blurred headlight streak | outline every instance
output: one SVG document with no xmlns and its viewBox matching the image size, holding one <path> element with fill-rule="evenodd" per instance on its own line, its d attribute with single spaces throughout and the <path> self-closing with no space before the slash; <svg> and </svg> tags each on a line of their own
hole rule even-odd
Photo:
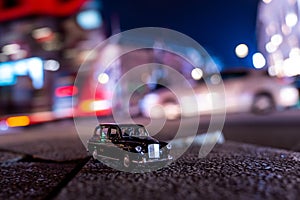
<svg viewBox="0 0 300 200">
<path fill-rule="evenodd" d="M 49 111 L 43 111 L 45 112 L 40 112 L 34 113 L 30 115 L 30 123 L 33 124 L 42 122 L 51 121 L 54 119 L 53 113 Z"/>
<path fill-rule="evenodd" d="M 16 116 L 12 117 L 7 118 L 7 120 L 6 121 L 8 126 L 11 127 L 19 127 L 28 126 L 30 124 L 30 120 L 28 116 Z"/>
<path fill-rule="evenodd" d="M 83 112 L 88 112 L 93 111 L 93 106 L 92 105 L 93 101 L 91 100 L 86 100 L 82 102 L 81 101 L 80 108 Z"/>
<path fill-rule="evenodd" d="M 91 109 L 95 111 L 98 111 L 110 109 L 112 106 L 112 104 L 110 100 L 95 100 L 97 101 L 93 101 L 90 106 L 91 106 Z"/>
</svg>

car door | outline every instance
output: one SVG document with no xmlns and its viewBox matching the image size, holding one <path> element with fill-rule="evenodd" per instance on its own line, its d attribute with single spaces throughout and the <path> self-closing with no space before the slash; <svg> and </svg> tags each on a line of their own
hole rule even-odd
<svg viewBox="0 0 300 200">
<path fill-rule="evenodd" d="M 93 136 L 92 141 L 94 145 L 97 150 L 97 155 L 103 158 L 106 147 L 106 142 L 108 134 L 108 132 L 109 128 L 104 126 L 99 126 L 99 128 L 96 128 L 94 134 L 94 138 Z"/>
<path fill-rule="evenodd" d="M 120 157 L 120 152 L 117 145 L 119 143 L 118 141 L 120 138 L 120 131 L 118 127 L 116 126 L 110 126 L 108 130 L 108 136 L 106 142 L 106 150 L 105 154 L 106 156 L 111 158 L 112 159 L 118 160 Z"/>
</svg>

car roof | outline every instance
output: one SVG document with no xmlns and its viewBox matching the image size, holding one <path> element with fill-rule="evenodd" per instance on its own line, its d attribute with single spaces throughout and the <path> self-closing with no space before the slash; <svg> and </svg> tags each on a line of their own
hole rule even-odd
<svg viewBox="0 0 300 200">
<path fill-rule="evenodd" d="M 98 125 L 103 126 L 140 126 L 144 127 L 145 126 L 141 124 L 127 123 L 101 123 Z"/>
</svg>

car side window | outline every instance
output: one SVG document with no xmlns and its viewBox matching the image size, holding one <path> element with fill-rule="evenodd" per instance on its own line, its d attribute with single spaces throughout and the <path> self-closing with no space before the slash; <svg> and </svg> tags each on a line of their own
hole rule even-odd
<svg viewBox="0 0 300 200">
<path fill-rule="evenodd" d="M 111 128 L 110 131 L 110 139 L 114 139 L 113 138 L 117 137 L 117 129 L 115 128 Z"/>
<path fill-rule="evenodd" d="M 100 126 L 97 126 L 94 131 L 94 137 L 100 137 L 101 133 L 100 135 L 101 132 L 101 130 Z"/>
<path fill-rule="evenodd" d="M 108 131 L 109 128 L 107 127 L 103 127 L 102 126 L 101 131 L 100 137 L 101 141 L 105 141 L 107 139 Z"/>
</svg>

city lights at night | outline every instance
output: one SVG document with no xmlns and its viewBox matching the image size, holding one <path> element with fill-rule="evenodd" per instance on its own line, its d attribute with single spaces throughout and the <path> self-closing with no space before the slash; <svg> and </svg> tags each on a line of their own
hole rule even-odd
<svg viewBox="0 0 300 200">
<path fill-rule="evenodd" d="M 300 75 L 300 70 L 299 59 L 300 61 L 299 46 L 300 48 L 299 41 L 300 28 L 299 17 L 299 1 L 295 0 L 272 0 L 268 1 L 261 1 L 258 8 L 258 22 L 257 26 L 258 30 L 258 45 L 259 49 L 264 55 L 266 59 L 267 66 L 269 67 L 270 75 L 281 77 L 290 77 Z"/>
<path fill-rule="evenodd" d="M 189 1 L 173 0 L 42 0 L 0 0 L 0 199 L 78 199 L 159 200 L 174 199 L 275 200 L 279 199 L 296 200 L 300 195 L 300 33 L 300 0 L 193 0 Z"/>
</svg>

